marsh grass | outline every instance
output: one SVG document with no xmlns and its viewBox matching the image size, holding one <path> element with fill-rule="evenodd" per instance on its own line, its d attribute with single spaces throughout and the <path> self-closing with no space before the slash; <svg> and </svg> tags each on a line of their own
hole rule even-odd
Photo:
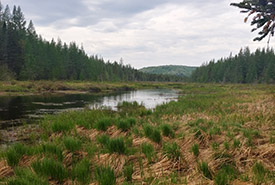
<svg viewBox="0 0 275 185">
<path fill-rule="evenodd" d="M 163 149 L 164 154 L 166 154 L 170 159 L 179 160 L 182 155 L 180 149 L 180 147 L 176 144 L 178 143 L 172 142 L 174 143 L 170 143 L 164 144 Z"/>
<path fill-rule="evenodd" d="M 85 159 L 83 159 L 73 166 L 72 171 L 72 175 L 71 175 L 73 179 L 75 179 L 79 182 L 84 185 L 84 184 L 88 184 L 90 182 L 91 178 L 91 176 L 90 161 L 84 158 Z"/>
<path fill-rule="evenodd" d="M 164 125 L 161 125 L 161 129 L 162 133 L 164 136 L 174 138 L 175 136 L 175 134 L 171 125 L 166 124 L 162 124 Z"/>
<path fill-rule="evenodd" d="M 61 162 L 63 161 L 63 151 L 61 147 L 54 143 L 44 143 L 46 144 L 42 144 L 39 148 L 39 152 L 44 154 L 49 157 L 53 155 L 54 156 Z"/>
<path fill-rule="evenodd" d="M 28 147 L 20 143 L 17 143 L 12 146 L 13 147 L 8 148 L 8 150 L 3 154 L 6 159 L 8 163 L 8 165 L 13 166 L 17 166 L 20 160 L 23 156 L 24 155 L 29 155 L 33 154 L 34 150 L 30 147 Z"/>
<path fill-rule="evenodd" d="M 194 144 L 191 149 L 192 152 L 195 157 L 198 157 L 200 152 L 199 151 L 199 145 L 198 144 Z"/>
<path fill-rule="evenodd" d="M 27 168 L 16 168 L 15 171 L 15 176 L 11 178 L 8 179 L 7 184 L 8 185 L 47 185 L 49 184 L 47 180 L 43 178 L 39 177 L 34 173 L 33 173 L 31 169 Z"/>
<path fill-rule="evenodd" d="M 66 178 L 68 177 L 68 173 L 67 169 L 63 166 L 63 164 L 57 161 L 52 158 L 45 158 L 42 160 L 38 160 L 32 163 L 32 167 L 36 174 L 43 177 L 49 177 L 60 182 L 61 182 Z"/>
<path fill-rule="evenodd" d="M 253 167 L 252 170 L 254 176 L 253 177 L 253 182 L 258 185 L 259 184 L 260 184 L 264 183 L 267 172 L 263 165 L 260 163 L 256 162 Z"/>
<path fill-rule="evenodd" d="M 209 168 L 208 163 L 207 163 L 203 161 L 198 163 L 198 168 L 201 173 L 207 178 L 211 180 L 213 179 L 213 176 L 211 170 Z"/>
<path fill-rule="evenodd" d="M 124 154 L 126 153 L 126 149 L 127 149 L 123 139 L 122 137 L 120 138 L 118 138 L 110 139 L 107 145 L 107 147 L 110 153 L 115 153 Z"/>
<path fill-rule="evenodd" d="M 132 180 L 132 174 L 134 173 L 133 164 L 127 164 L 129 165 L 125 165 L 124 168 L 123 173 L 124 171 L 124 177 L 126 181 L 131 182 Z"/>
<path fill-rule="evenodd" d="M 99 185 L 115 185 L 116 183 L 116 177 L 114 172 L 110 167 L 106 166 L 99 166 L 95 168 L 94 173 L 94 177 L 96 181 L 97 181 Z"/>
<path fill-rule="evenodd" d="M 104 118 L 100 119 L 95 125 L 95 128 L 100 131 L 106 131 L 110 125 L 111 126 L 113 123 L 113 119 L 109 118 Z"/>
<path fill-rule="evenodd" d="M 216 175 L 214 181 L 215 181 L 215 185 L 229 185 L 230 183 L 230 181 L 235 180 L 233 179 L 237 178 L 237 172 L 235 168 L 231 165 L 226 164 L 224 165 L 223 165 Z"/>
<path fill-rule="evenodd" d="M 81 149 L 81 145 L 82 145 L 80 140 L 77 138 L 69 136 L 65 136 L 63 139 L 63 142 L 66 149 L 72 152 L 73 152 L 77 151 Z"/>
<path fill-rule="evenodd" d="M 142 143 L 142 148 L 141 146 L 142 151 L 148 160 L 150 164 L 151 163 L 154 156 L 155 156 L 154 149 L 153 145 L 146 143 Z"/>
<path fill-rule="evenodd" d="M 134 118 L 128 118 L 124 119 L 120 119 L 118 120 L 116 126 L 117 124 L 117 128 L 120 129 L 125 132 L 129 131 L 136 123 L 136 119 Z"/>
<path fill-rule="evenodd" d="M 155 128 L 152 126 L 148 124 L 144 124 L 146 125 L 143 125 L 143 129 L 146 137 L 157 143 L 161 143 L 162 139 L 162 137 L 160 131 L 156 128 Z"/>
</svg>

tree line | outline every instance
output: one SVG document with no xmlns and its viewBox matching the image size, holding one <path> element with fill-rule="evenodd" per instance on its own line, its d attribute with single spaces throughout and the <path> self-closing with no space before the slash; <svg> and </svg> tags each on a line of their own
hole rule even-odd
<svg viewBox="0 0 275 185">
<path fill-rule="evenodd" d="M 210 61 L 210 62 L 205 64 L 198 68 L 194 71 L 191 77 L 191 81 L 196 82 L 228 83 L 275 83 L 275 54 L 273 48 L 262 49 L 258 49 L 252 53 L 248 47 L 241 50 L 237 55 L 233 56 L 232 57 L 232 53 L 228 58 L 224 58 L 220 59 L 215 62 L 215 60 Z"/>
<path fill-rule="evenodd" d="M 101 58 L 95 55 L 93 56 L 88 56 L 82 47 L 78 47 L 75 42 L 68 44 L 64 43 L 60 40 L 54 41 L 56 40 L 47 41 L 36 33 L 33 22 L 31 20 L 28 24 L 20 7 L 14 6 L 12 12 L 9 7 L 10 6 L 3 7 L 0 1 L 0 80 L 14 79 L 21 80 L 78 80 L 101 81 L 182 81 L 181 77 L 166 75 L 156 75 L 143 73 L 133 68 L 129 65 L 123 65 L 122 61 L 112 63 L 109 61 L 106 62 Z"/>
</svg>

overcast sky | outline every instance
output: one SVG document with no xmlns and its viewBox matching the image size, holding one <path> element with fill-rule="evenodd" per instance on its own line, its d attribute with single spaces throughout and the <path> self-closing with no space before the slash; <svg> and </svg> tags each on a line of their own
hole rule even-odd
<svg viewBox="0 0 275 185">
<path fill-rule="evenodd" d="M 239 9 L 230 6 L 230 2 L 238 2 L 241 0 L 147 0 L 0 0 L 3 5 L 9 4 L 12 10 L 12 5 L 20 5 L 24 13 L 27 20 L 33 20 L 37 32 L 48 40 L 60 38 L 62 41 L 67 42 L 75 41 L 78 45 L 83 45 L 86 52 L 90 55 L 96 54 L 102 57 L 106 60 L 115 61 L 119 61 L 122 57 L 125 64 L 129 64 L 135 68 L 139 68 L 147 66 L 164 65 L 173 64 L 178 65 L 199 66 L 203 63 L 212 59 L 216 59 L 229 56 L 230 52 L 236 54 L 243 47 L 248 46 L 254 51 L 257 47 L 267 47 L 267 38 L 261 42 L 254 42 L 252 41 L 256 34 L 249 32 L 252 28 L 249 23 L 243 23 L 245 14 L 239 14 Z M 274 46 L 275 42 L 275 38 L 271 38 L 270 46 Z"/>
</svg>

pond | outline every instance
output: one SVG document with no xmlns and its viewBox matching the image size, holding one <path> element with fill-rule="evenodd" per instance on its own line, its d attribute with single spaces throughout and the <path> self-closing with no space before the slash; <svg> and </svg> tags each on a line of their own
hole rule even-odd
<svg viewBox="0 0 275 185">
<path fill-rule="evenodd" d="M 41 117 L 46 114 L 54 114 L 69 110 L 80 110 L 86 108 L 96 108 L 107 107 L 116 111 L 116 107 L 119 102 L 127 101 L 130 102 L 136 101 L 143 104 L 147 108 L 152 109 L 161 104 L 168 102 L 172 100 L 177 100 L 178 96 L 178 91 L 170 89 L 147 89 L 145 90 L 140 90 L 101 95 L 99 94 L 76 94 L 72 95 L 64 94 L 49 94 L 45 95 L 25 96 L 18 96 L 0 97 L 0 129 L 5 129 L 12 126 L 20 125 L 20 120 L 24 119 L 37 118 Z"/>
</svg>

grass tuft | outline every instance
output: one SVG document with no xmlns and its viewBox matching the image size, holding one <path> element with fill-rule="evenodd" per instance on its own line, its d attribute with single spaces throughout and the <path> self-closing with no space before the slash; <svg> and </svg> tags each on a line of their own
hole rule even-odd
<svg viewBox="0 0 275 185">
<path fill-rule="evenodd" d="M 255 163 L 252 169 L 254 175 L 253 179 L 254 183 L 258 185 L 258 184 L 262 184 L 264 182 L 266 174 L 267 174 L 267 172 L 262 164 L 257 162 L 258 163 Z"/>
<path fill-rule="evenodd" d="M 57 161 L 52 158 L 44 158 L 42 161 L 38 160 L 32 163 L 32 167 L 36 174 L 37 174 L 44 177 L 49 177 L 60 182 L 62 182 L 68 176 L 68 172 L 63 165 L 63 164 Z"/>
<path fill-rule="evenodd" d="M 109 167 L 99 166 L 101 167 L 97 167 L 95 168 L 94 177 L 96 181 L 97 181 L 99 185 L 115 185 L 116 183 L 116 179 L 114 171 Z"/>
<path fill-rule="evenodd" d="M 174 143 L 168 143 L 163 146 L 163 150 L 166 155 L 171 159 L 179 160 L 181 156 L 181 154 L 179 146 L 178 147 L 177 143 L 173 142 Z"/>
<path fill-rule="evenodd" d="M 88 184 L 90 180 L 91 176 L 90 163 L 87 159 L 83 159 L 74 166 L 73 165 L 72 174 L 72 178 L 75 179 L 82 184 Z"/>
<path fill-rule="evenodd" d="M 191 150 L 194 155 L 194 156 L 198 157 L 199 153 L 199 145 L 198 144 L 194 144 L 191 149 Z"/>
<path fill-rule="evenodd" d="M 152 162 L 152 158 L 154 155 L 154 150 L 153 145 L 146 143 L 142 143 L 142 151 L 148 160 L 150 164 Z"/>
<path fill-rule="evenodd" d="M 207 178 L 211 180 L 213 179 L 213 177 L 208 165 L 209 164 L 203 161 L 198 163 L 198 168 L 203 175 Z"/>
<path fill-rule="evenodd" d="M 70 152 L 74 152 L 77 151 L 81 149 L 81 144 L 80 140 L 74 137 L 68 136 L 67 136 L 63 138 L 63 142 L 67 150 L 72 151 Z"/>
<path fill-rule="evenodd" d="M 104 118 L 100 119 L 95 125 L 95 128 L 100 131 L 105 131 L 109 128 L 108 127 L 112 125 L 113 120 L 109 118 Z"/>
<path fill-rule="evenodd" d="M 169 137 L 174 138 L 175 136 L 175 134 L 173 130 L 172 126 L 171 126 L 167 124 L 162 124 L 164 125 L 161 125 L 162 134 L 167 137 Z"/>
<path fill-rule="evenodd" d="M 133 165 L 131 164 L 124 166 L 124 176 L 126 181 L 131 182 L 132 180 L 132 175 L 134 171 L 133 169 Z"/>
</svg>

